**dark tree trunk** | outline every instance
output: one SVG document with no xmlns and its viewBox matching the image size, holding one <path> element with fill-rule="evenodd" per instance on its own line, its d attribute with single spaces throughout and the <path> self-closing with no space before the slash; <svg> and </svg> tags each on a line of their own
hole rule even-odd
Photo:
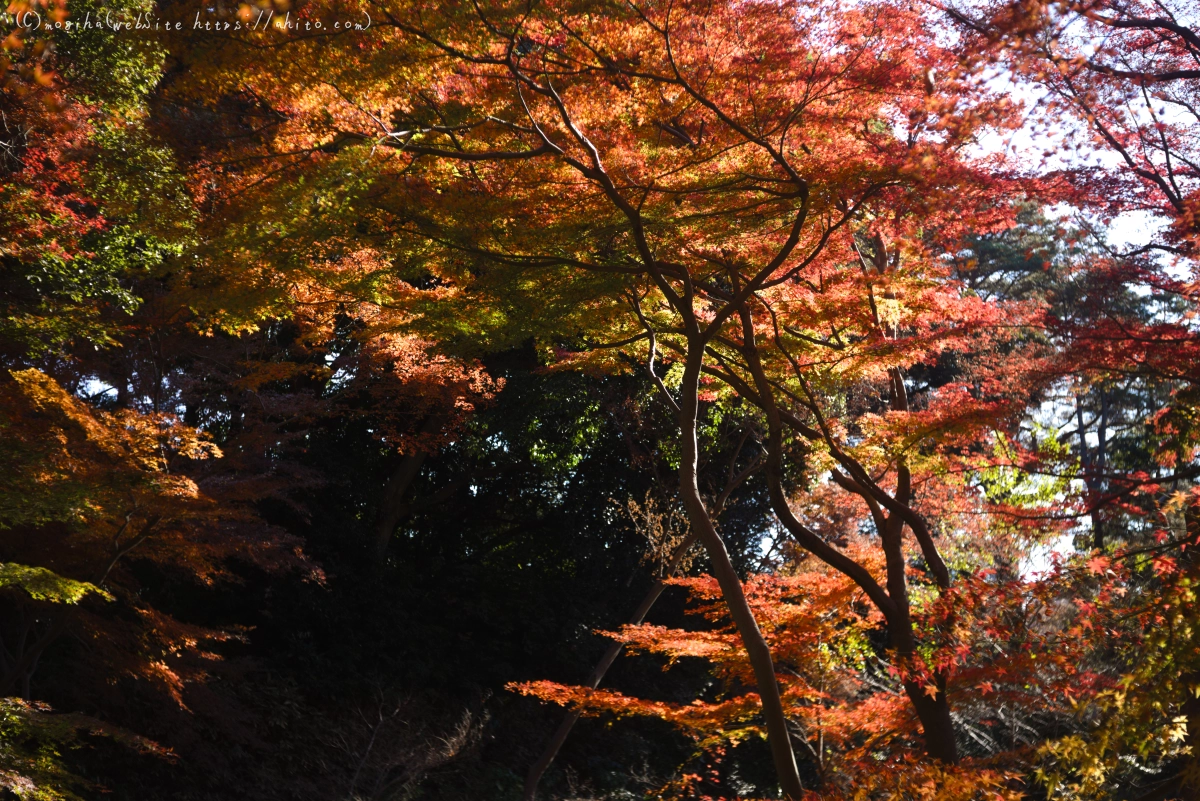
<svg viewBox="0 0 1200 801">
<path fill-rule="evenodd" d="M 801 799 L 803 791 L 791 742 L 770 650 L 745 596 L 741 581 L 734 568 L 723 540 L 717 532 L 698 489 L 698 442 L 697 438 L 698 386 L 704 352 L 703 342 L 692 341 L 685 366 L 680 393 L 680 414 L 681 440 L 683 451 L 680 470 L 680 493 L 692 530 L 704 545 L 725 601 L 753 668 L 768 735 L 768 742 L 783 794 L 790 799 Z"/>
<path fill-rule="evenodd" d="M 409 511 L 404 497 L 419 474 L 428 454 L 424 449 L 418 449 L 404 456 L 390 476 L 384 486 L 380 503 L 373 528 L 373 555 L 377 569 L 382 569 L 391 538 L 397 526 Z M 436 433 L 444 422 L 439 415 L 432 415 L 425 420 L 419 434 L 426 435 Z"/>
<path fill-rule="evenodd" d="M 914 682 L 905 682 L 905 691 L 911 702 L 921 723 L 927 755 L 949 764 L 958 762 L 958 753 L 950 707 L 945 691 L 946 683 L 944 677 L 939 676 L 935 681 L 937 692 L 935 697 L 929 696 L 927 688 Z"/>
<path fill-rule="evenodd" d="M 891 641 L 901 663 L 911 665 L 916 648 L 909 608 L 902 543 L 905 521 L 897 510 L 888 515 L 859 488 L 870 509 L 881 540 L 886 559 L 887 581 L 886 590 L 878 584 L 865 568 L 831 546 L 797 519 L 792 511 L 782 487 L 782 418 L 757 352 L 752 319 L 744 306 L 739 312 L 743 322 L 744 354 L 758 392 L 758 402 L 765 414 L 768 425 L 766 473 L 770 500 L 778 518 L 797 543 L 857 583 L 885 617 Z M 907 681 L 904 687 L 922 725 L 928 755 L 948 763 L 958 762 L 958 755 L 948 701 L 945 692 L 945 675 L 935 676 L 936 697 L 926 694 L 927 687 Z M 949 575 L 930 540 L 921 543 L 942 588 L 949 586 Z M 895 500 L 901 505 L 910 501 L 909 471 L 901 465 L 898 469 L 898 483 Z M 894 404 L 907 410 L 907 400 L 901 383 L 893 386 Z M 892 380 L 903 381 L 897 374 Z"/>
<path fill-rule="evenodd" d="M 409 488 L 418 475 L 427 455 L 424 451 L 418 451 L 403 457 L 385 484 L 373 531 L 373 555 L 377 567 L 382 567 L 391 538 L 397 526 L 406 515 L 405 496 Z"/>
<path fill-rule="evenodd" d="M 567 713 L 537 761 L 532 765 L 527 775 L 523 797 L 524 801 L 533 801 L 536 796 L 536 791 L 542 777 L 557 755 L 580 716 L 579 712 L 572 710 Z M 620 642 L 612 642 L 588 677 L 586 684 L 593 689 L 597 688 L 623 648 Z M 630 618 L 630 625 L 640 624 L 667 586 L 663 580 L 655 582 Z M 696 540 L 690 536 L 676 551 L 667 570 L 667 576 L 673 575 L 687 550 Z"/>
</svg>

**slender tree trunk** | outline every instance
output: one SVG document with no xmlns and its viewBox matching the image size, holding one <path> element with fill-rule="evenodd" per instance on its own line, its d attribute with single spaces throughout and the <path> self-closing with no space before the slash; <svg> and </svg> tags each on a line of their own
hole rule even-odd
<svg viewBox="0 0 1200 801">
<path fill-rule="evenodd" d="M 425 450 L 419 449 L 403 457 L 385 484 L 373 529 L 373 552 L 376 568 L 382 569 L 390 541 L 396 527 L 405 515 L 406 506 L 404 502 L 406 493 L 418 475 L 428 454 Z M 430 415 L 423 424 L 420 433 L 426 435 L 436 432 L 443 422 L 439 415 Z"/>
<path fill-rule="evenodd" d="M 1108 491 L 1108 483 L 1104 476 L 1107 471 L 1108 401 L 1104 385 L 1100 384 L 1100 412 L 1097 429 L 1098 440 L 1092 467 L 1094 473 L 1098 474 L 1089 485 L 1089 491 L 1095 485 L 1093 492 L 1097 499 L 1098 506 L 1092 512 L 1094 534 L 1094 549 L 1103 550 L 1107 538 L 1106 509 L 1102 507 L 1104 493 Z"/>
<path fill-rule="evenodd" d="M 916 650 L 907 590 L 902 542 L 904 521 L 897 511 L 887 515 L 876 505 L 869 506 L 885 552 L 887 581 L 885 591 L 863 567 L 832 547 L 798 520 L 792 512 L 782 486 L 782 456 L 783 432 L 781 415 L 757 352 L 752 318 L 745 307 L 738 311 L 743 321 L 744 354 L 759 395 L 759 401 L 768 423 L 766 471 L 770 501 L 779 519 L 800 545 L 834 568 L 855 581 L 885 617 L 891 642 L 901 663 L 911 665 Z M 935 695 L 931 697 L 926 686 L 913 682 L 904 682 L 905 690 L 921 723 L 928 755 L 948 763 L 957 763 L 958 757 L 952 721 L 945 691 L 946 679 L 944 673 L 934 676 Z M 896 500 L 906 504 L 909 499 L 908 472 L 901 468 Z"/>
<path fill-rule="evenodd" d="M 418 451 L 404 456 L 385 484 L 382 501 L 378 510 L 373 530 L 373 553 L 376 566 L 381 567 L 385 559 L 390 541 L 396 527 L 404 516 L 404 496 L 419 473 L 427 455 L 424 451 Z"/>
<path fill-rule="evenodd" d="M 682 452 L 680 472 L 680 493 L 692 530 L 704 545 L 723 596 L 753 667 L 774 764 L 785 797 L 799 801 L 803 793 L 769 647 L 755 619 L 724 543 L 717 531 L 701 497 L 698 485 L 698 442 L 697 437 L 698 387 L 704 353 L 703 342 L 691 341 L 685 366 L 679 403 Z"/>
<path fill-rule="evenodd" d="M 543 775 L 555 758 L 581 715 L 578 711 L 571 710 L 567 713 L 552 737 L 548 742 L 539 758 L 530 768 L 526 779 L 523 797 L 524 801 L 534 801 L 538 785 Z M 597 688 L 623 648 L 620 642 L 613 642 L 589 675 L 586 684 L 593 689 Z M 664 580 L 658 580 L 653 585 L 630 618 L 630 625 L 640 624 L 667 586 Z M 673 575 L 686 552 L 695 541 L 695 536 L 689 536 L 676 551 L 666 571 L 667 578 Z"/>
<path fill-rule="evenodd" d="M 1105 547 L 1107 536 L 1104 518 L 1104 493 L 1106 488 L 1103 478 L 1106 459 L 1107 417 L 1107 406 L 1105 396 L 1101 387 L 1101 410 L 1097 417 L 1097 432 L 1098 442 L 1095 449 L 1091 448 L 1087 441 L 1083 412 L 1082 398 L 1076 395 L 1077 436 L 1079 440 L 1081 465 L 1083 469 L 1085 489 L 1085 501 L 1090 511 L 1092 526 L 1092 548 L 1102 551 Z"/>
<path fill-rule="evenodd" d="M 904 521 L 894 513 L 885 520 L 880 534 L 886 558 L 887 588 L 895 610 L 888 623 L 890 638 L 895 649 L 897 660 L 903 668 L 910 669 L 916 656 L 916 642 L 912 624 L 902 540 Z M 939 672 L 933 676 L 933 683 L 929 685 L 909 680 L 904 681 L 903 686 L 921 724 L 928 755 L 949 764 L 958 762 L 957 747 L 946 692 L 946 675 Z M 901 481 L 897 492 L 898 500 L 908 501 L 907 481 Z"/>
<path fill-rule="evenodd" d="M 24 697 L 28 700 L 30 692 L 30 681 L 42 654 L 66 629 L 73 609 L 62 609 L 52 618 L 48 630 L 28 647 L 23 649 L 17 654 L 12 666 L 0 679 L 0 697 L 9 696 L 19 683 Z"/>
<path fill-rule="evenodd" d="M 576 711 L 569 711 L 535 763 L 531 766 L 526 779 L 523 801 L 535 801 L 538 785 L 543 775 L 555 758 L 581 715 Z M 697 541 L 696 534 L 690 533 L 676 548 L 662 572 L 663 579 L 656 580 L 631 617 L 630 625 L 640 624 L 666 588 L 666 580 L 677 574 L 688 552 Z M 736 488 L 758 467 L 759 461 L 757 457 L 740 473 L 735 472 L 736 464 L 749 434 L 748 430 L 743 436 L 729 465 L 729 476 L 725 487 L 714 503 L 711 513 L 713 517 L 719 518 L 728 499 Z M 621 643 L 612 643 L 586 681 L 593 689 L 597 688 L 622 649 Z M 632 449 L 633 443 L 627 432 L 623 432 Z"/>
</svg>

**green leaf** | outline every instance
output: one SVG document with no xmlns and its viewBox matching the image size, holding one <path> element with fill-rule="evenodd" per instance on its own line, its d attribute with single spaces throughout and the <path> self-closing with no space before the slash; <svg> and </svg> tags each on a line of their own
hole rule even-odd
<svg viewBox="0 0 1200 801">
<path fill-rule="evenodd" d="M 91 583 L 73 580 L 61 576 L 45 568 L 28 566 L 14 563 L 0 563 L 0 588 L 13 587 L 19 588 L 35 599 L 56 603 L 75 604 L 89 593 L 96 593 L 108 600 L 114 600 L 110 594 Z"/>
</svg>

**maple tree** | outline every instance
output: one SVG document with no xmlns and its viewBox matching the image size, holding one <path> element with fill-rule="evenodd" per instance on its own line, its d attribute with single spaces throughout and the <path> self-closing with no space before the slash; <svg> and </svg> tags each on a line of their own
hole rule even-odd
<svg viewBox="0 0 1200 801">
<path fill-rule="evenodd" d="M 5 40 L 0 255 L 4 259 L 0 407 L 6 465 L 1 501 L 4 690 L 27 698 L 4 709 L 13 731 L 48 732 L 38 692 L 162 741 L 219 783 L 270 753 L 307 794 L 405 795 L 485 741 L 486 713 L 469 711 L 436 735 L 401 719 L 419 706 L 357 683 L 361 662 L 420 687 L 460 673 L 570 708 L 552 738 L 513 712 L 505 770 L 531 765 L 523 791 L 532 798 L 574 727 L 595 713 L 669 724 L 691 751 L 681 772 L 639 787 L 681 797 L 782 792 L 785 797 L 1017 797 L 1034 785 L 1066 797 L 1183 792 L 1194 780 L 1193 525 L 1195 462 L 1195 26 L 1183 7 L 1105 1 L 912 6 L 892 2 L 438 3 L 385 0 L 278 8 L 288 23 L 249 27 L 266 6 L 202 10 L 237 30 L 21 30 Z M 1093 166 L 1032 164 L 986 147 L 1033 120 L 1116 157 Z M 1167 221 L 1155 239 L 1130 253 L 1106 244 L 1101 226 L 1132 210 Z M 74 792 L 88 784 L 68 767 L 47 771 L 16 750 L 0 755 L 27 782 Z M 27 742 L 74 743 L 85 725 L 152 752 L 160 747 L 81 717 Z M 734 775 L 761 738 L 775 777 L 739 790 Z M 998 70 L 1047 94 L 1025 110 L 991 80 Z M 671 678 L 648 680 L 621 651 L 667 660 Z M 154 687 L 143 711 L 122 709 L 122 680 Z M 179 14 L 183 4 L 129 4 L 117 14 Z M 208 598 L 236 598 L 255 613 L 204 612 Z M 52 19 L 77 19 L 94 6 L 35 6 Z M 1031 572 L 1066 537 L 1081 553 Z M 362 13 L 370 30 L 313 28 Z M 1071 224 L 1043 214 L 1054 203 L 1083 211 Z M 224 754 L 205 740 L 229 738 L 255 757 Z M 250 680 L 251 650 L 275 666 Z M 696 614 L 684 619 L 674 603 L 685 590 Z"/>
<path fill-rule="evenodd" d="M 421 248 L 444 291 L 432 290 L 436 306 L 417 296 L 426 332 L 454 341 L 431 309 L 475 302 L 490 288 L 490 309 L 516 293 L 529 266 L 556 277 L 560 286 L 553 308 L 595 331 L 600 323 L 622 342 L 649 341 L 651 370 L 660 343 L 683 367 L 678 401 L 663 387 L 683 427 L 681 490 L 692 527 L 702 539 L 752 656 L 778 771 L 790 796 L 800 792 L 768 649 L 696 486 L 696 420 L 706 359 L 717 359 L 708 371 L 766 410 L 769 429 L 767 466 L 774 506 L 796 537 L 855 577 L 886 615 L 904 667 L 916 656 L 898 539 L 905 523 L 912 527 L 944 589 L 950 580 L 922 519 L 910 508 L 907 465 L 890 494 L 866 474 L 867 460 L 848 454 L 811 392 L 807 409 L 822 430 L 800 422 L 800 430 L 842 464 L 846 488 L 879 505 L 892 559 L 887 593 L 863 569 L 812 534 L 790 513 L 780 488 L 782 449 L 779 409 L 753 338 L 769 313 L 776 327 L 776 372 L 794 358 L 779 339 L 794 320 L 809 331 L 798 339 L 841 351 L 843 334 L 855 345 L 841 358 L 854 382 L 888 377 L 896 413 L 908 412 L 899 364 L 919 361 L 997 320 L 994 312 L 955 295 L 916 290 L 900 304 L 901 281 L 873 295 L 900 260 L 884 235 L 901 237 L 922 264 L 968 226 L 1002 225 L 1008 213 L 994 204 L 998 164 L 973 163 L 957 155 L 981 125 L 1005 124 L 1009 105 L 962 84 L 935 83 L 933 76 L 953 55 L 932 43 L 919 14 L 887 6 L 845 12 L 836 26 L 796 8 L 753 7 L 755 23 L 745 24 L 745 9 L 713 14 L 683 8 L 679 25 L 635 7 L 605 21 L 547 11 L 534 27 L 515 28 L 496 19 L 520 10 L 445 18 L 448 35 L 485 38 L 455 44 L 402 8 L 385 19 L 401 36 L 425 41 L 445 64 L 472 63 L 486 68 L 455 124 L 422 123 L 417 117 L 450 113 L 426 94 L 386 115 L 366 112 L 380 88 L 337 78 L 315 96 L 285 100 L 324 110 L 324 120 L 298 115 L 299 126 L 279 125 L 272 146 L 289 136 L 284 153 L 269 153 L 261 172 L 245 171 L 246 181 L 292 169 L 298 154 L 333 153 L 324 175 L 342 175 L 353 144 L 379 142 L 386 170 L 396 154 L 432 164 L 415 191 L 462 196 L 461 179 L 505 185 L 493 199 L 511 214 L 514 203 L 542 203 L 540 187 L 554 181 L 577 185 L 589 204 L 569 195 L 569 213 L 529 241 L 527 231 L 461 230 L 462 209 L 445 203 L 428 204 L 435 217 L 399 227 L 387 199 L 373 198 L 374 221 L 392 241 Z M 270 247 L 241 247 L 249 259 L 269 252 L 269 261 L 226 260 L 220 269 L 260 275 L 267 265 L 293 284 L 314 279 L 304 261 L 331 252 L 331 243 L 372 229 L 372 219 L 356 221 L 353 234 L 333 215 L 319 213 L 261 227 L 242 215 L 226 230 L 243 241 L 269 237 Z M 930 752 L 949 761 L 956 759 L 942 672 L 923 680 L 916 666 L 906 688 L 922 719 Z M 459 291 L 441 256 L 446 244 L 461 257 L 511 263 L 518 270 L 488 272 L 501 285 Z M 906 355 L 887 355 L 901 325 L 921 328 L 920 313 L 940 316 L 951 302 L 966 319 L 961 328 L 905 338 Z M 332 248 L 333 258 L 358 262 L 345 276 L 358 291 L 379 272 L 372 249 Z M 628 94 L 628 124 L 590 135 L 605 95 Z M 852 310 L 863 329 L 833 333 L 834 343 L 824 341 L 823 321 Z M 694 76 L 719 56 L 721 94 L 709 96 Z M 777 305 L 804 306 L 810 287 L 821 312 L 778 321 Z M 379 190 L 371 181 L 344 188 L 337 179 L 338 206 Z M 947 206 L 929 243 L 918 229 L 938 199 Z M 775 82 L 747 76 L 750 58 L 777 71 Z M 617 182 L 606 165 L 611 158 L 642 175 Z M 275 179 L 273 202 L 294 202 L 295 189 Z M 600 250 L 582 259 L 575 244 L 582 230 Z M 569 78 L 570 104 L 552 83 L 561 68 Z M 598 237 L 586 227 L 596 217 L 612 219 Z M 797 369 L 793 381 L 821 380 L 819 361 L 811 375 Z M 852 256 L 862 263 L 863 273 L 838 267 Z M 563 295 L 587 302 L 564 311 Z M 219 308 L 218 325 L 240 324 Z M 777 38 L 780 30 L 794 34 L 799 47 Z M 316 280 L 320 293 L 331 276 L 326 268 Z M 473 165 L 469 175 L 450 165 L 458 160 Z M 485 137 L 484 150 L 471 150 L 472 137 Z M 273 303 L 271 279 L 259 304 Z M 260 88 L 266 105 L 285 103 Z M 513 192 L 514 178 L 532 194 Z M 728 362 L 747 361 L 747 375 Z M 867 219 L 875 231 L 853 230 Z"/>
<path fill-rule="evenodd" d="M 1075 285 L 1087 288 L 1076 307 L 1052 320 L 1061 355 L 1060 370 L 1079 395 L 1093 395 L 1091 422 L 1080 402 L 1076 431 L 1095 437 L 1095 444 L 1079 443 L 1087 490 L 1084 508 L 1093 521 L 1092 547 L 1124 554 L 1155 554 L 1155 570 L 1134 583 L 1138 620 L 1167 624 L 1163 636 L 1148 635 L 1151 651 L 1131 660 L 1114 701 L 1103 708 L 1107 736 L 1063 745 L 1064 764 L 1083 765 L 1073 777 L 1075 793 L 1099 793 L 1112 782 L 1132 781 L 1113 768 L 1116 752 L 1129 747 L 1149 763 L 1160 760 L 1159 777 L 1147 783 L 1146 797 L 1166 798 L 1195 790 L 1195 768 L 1173 750 L 1193 742 L 1195 723 L 1188 724 L 1196 675 L 1189 666 L 1194 646 L 1180 631 L 1192 618 L 1186 578 L 1193 538 L 1186 525 L 1196 467 L 1191 435 L 1196 403 L 1193 349 L 1196 343 L 1196 155 L 1197 19 L 1189 4 L 1157 3 L 1062 2 L 1046 4 L 1008 3 L 942 7 L 957 24 L 972 55 L 963 61 L 974 69 L 988 62 L 1005 68 L 1016 83 L 1039 93 L 1042 101 L 1033 114 L 1050 135 L 1049 148 L 1061 147 L 1072 155 L 1052 166 L 1057 178 L 1071 187 L 1070 202 L 1085 216 L 1084 225 L 1136 215 L 1143 229 L 1132 246 L 1104 246 L 1075 269 Z M 1134 432 L 1134 451 L 1112 449 L 1107 429 L 1111 422 Z M 1122 419 L 1131 399 L 1137 415 Z M 1151 681 L 1143 670 L 1165 670 Z"/>
<path fill-rule="evenodd" d="M 1164 438 L 1161 463 L 1187 473 L 1193 452 L 1188 444 L 1196 378 L 1190 371 L 1195 344 L 1196 218 L 1197 167 L 1196 60 L 1200 55 L 1194 15 L 1184 5 L 1064 2 L 1047 4 L 997 3 L 974 9 L 944 7 L 966 37 L 972 56 L 964 62 L 974 68 L 991 61 L 1008 68 L 1014 80 L 1041 93 L 1037 122 L 1061 122 L 1046 143 L 1075 153 L 1054 168 L 1055 178 L 1072 187 L 1065 200 L 1102 221 L 1137 213 L 1151 231 L 1139 246 L 1125 250 L 1109 247 L 1095 254 L 1083 272 L 1098 294 L 1081 302 L 1083 314 L 1061 316 L 1055 321 L 1070 368 L 1086 380 L 1123 375 L 1140 377 L 1165 387 L 1174 398 L 1154 411 Z M 1124 292 L 1126 287 L 1137 287 L 1149 316 L 1115 306 L 1096 316 L 1104 293 Z"/>
<path fill-rule="evenodd" d="M 186 739 L 190 728 L 179 723 L 199 714 L 236 728 L 237 717 L 209 689 L 242 668 L 227 663 L 223 650 L 246 639 L 242 625 L 200 625 L 144 597 L 155 592 L 146 571 L 204 587 L 237 585 L 248 568 L 276 576 L 295 573 L 319 584 L 322 573 L 299 551 L 299 540 L 261 518 L 260 505 L 313 486 L 315 475 L 277 458 L 309 428 L 349 415 L 374 418 L 380 441 L 413 453 L 434 439 L 411 436 L 434 406 L 449 431 L 470 407 L 463 398 L 490 392 L 487 378 L 428 356 L 421 342 L 382 331 L 337 330 L 354 322 L 336 307 L 296 316 L 298 332 L 278 324 L 256 344 L 209 331 L 178 290 L 195 288 L 202 278 L 187 269 L 184 252 L 196 246 L 200 217 L 171 145 L 156 131 L 148 114 L 148 94 L 160 77 L 164 50 L 150 37 L 126 37 L 106 25 L 49 29 L 20 27 L 4 41 L 4 160 L 0 192 L 6 210 L 0 233 L 4 291 L 0 341 L 3 448 L 8 466 L 3 483 L 3 647 L 1 679 L 5 694 L 31 697 L 49 669 L 61 703 L 82 705 L 161 739 Z M 88 783 L 56 762 L 58 744 L 73 753 L 73 724 L 135 744 L 143 740 L 99 721 L 42 723 L 36 707 L 6 709 L 6 786 L 16 793 L 64 798 Z M 41 14 L 52 23 L 91 14 L 145 12 L 149 6 L 91 7 L 81 3 L 70 8 L 14 5 L 9 14 Z M 120 713 L 129 681 L 155 699 L 157 720 Z M 19 739 L 47 742 L 32 775 Z M 400 414 L 387 414 L 385 404 L 407 394 L 411 402 Z M 347 389 L 336 400 L 321 396 L 332 385 Z M 169 756 L 169 749 L 151 743 L 148 752 Z"/>
<path fill-rule="evenodd" d="M 526 275 L 538 275 L 540 297 L 554 297 L 551 313 L 575 296 L 581 301 L 558 326 L 584 324 L 620 343 L 647 341 L 651 372 L 660 346 L 680 368 L 678 399 L 662 386 L 683 427 L 680 491 L 692 527 L 704 543 L 753 663 L 781 783 L 791 797 L 801 793 L 768 649 L 695 484 L 696 419 L 705 372 L 764 408 L 769 428 L 767 471 L 776 512 L 801 543 L 854 577 L 886 616 L 905 670 L 916 654 L 899 540 L 905 525 L 911 526 L 944 590 L 951 580 L 924 521 L 911 507 L 908 465 L 898 463 L 895 489 L 887 492 L 865 467 L 888 463 L 851 455 L 808 383 L 835 377 L 890 383 L 894 413 L 909 413 L 901 368 L 982 333 L 1005 313 L 928 285 L 938 243 L 950 243 L 968 227 L 1003 225 L 1009 214 L 994 196 L 1007 182 L 986 159 L 973 163 L 959 152 L 981 126 L 1006 124 L 1009 104 L 960 84 L 936 83 L 931 76 L 953 56 L 930 40 L 917 13 L 888 6 L 848 10 L 835 19 L 821 18 L 800 6 L 613 10 L 602 18 L 548 7 L 530 15 L 518 8 L 418 17 L 408 9 L 389 10 L 381 24 L 433 50 L 436 71 L 421 80 L 436 87 L 387 112 L 370 112 L 384 103 L 379 88 L 334 75 L 324 96 L 325 130 L 303 130 L 309 149 L 340 153 L 356 143 L 371 144 L 385 168 L 403 169 L 431 217 L 404 224 L 383 200 L 373 204 L 394 233 L 481 263 L 482 278 L 452 292 L 473 304 L 488 291 L 495 305 L 529 292 Z M 808 396 L 811 426 L 788 413 L 800 431 L 836 460 L 844 487 L 874 507 L 892 560 L 887 591 L 859 565 L 816 536 L 791 514 L 780 489 L 783 426 L 771 374 L 792 373 Z M 931 753 L 950 762 L 956 758 L 942 671 L 924 679 L 915 664 L 906 689 L 921 718 Z M 469 199 L 472 208 L 496 220 L 545 208 L 545 224 L 533 232 L 493 225 L 463 230 L 456 198 Z M 801 369 L 790 347 L 839 350 L 833 372 Z M 543 186 L 575 187 L 563 207 L 548 206 Z M 445 285 L 465 278 L 431 260 L 430 267 Z M 776 347 L 765 357 L 754 341 L 773 332 Z M 980 413 L 961 401 L 955 405 L 968 421 Z M 960 326 L 939 327 L 952 307 Z M 612 120 L 613 107 L 628 108 L 624 119 Z M 901 249 L 918 264 L 901 268 Z M 464 83 L 461 69 L 477 71 Z"/>
</svg>

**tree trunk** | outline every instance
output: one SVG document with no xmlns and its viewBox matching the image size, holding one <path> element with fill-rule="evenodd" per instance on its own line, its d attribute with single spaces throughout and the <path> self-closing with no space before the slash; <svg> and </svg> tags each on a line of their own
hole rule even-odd
<svg viewBox="0 0 1200 801">
<path fill-rule="evenodd" d="M 24 698 L 29 701 L 30 691 L 30 681 L 42 654 L 65 631 L 73 610 L 64 608 L 53 617 L 47 631 L 35 640 L 30 646 L 19 651 L 12 666 L 0 679 L 0 697 L 10 695 L 15 687 L 19 684 Z"/>
<path fill-rule="evenodd" d="M 744 306 L 739 312 L 743 322 L 744 352 L 747 365 L 756 385 L 768 426 L 766 471 L 770 501 L 780 521 L 797 542 L 827 564 L 855 581 L 884 616 L 891 641 L 899 661 L 910 664 L 915 653 L 915 640 L 910 616 L 902 542 L 904 520 L 895 510 L 888 516 L 877 506 L 870 506 L 886 558 L 886 592 L 865 568 L 831 546 L 797 519 L 791 509 L 782 486 L 782 418 L 758 356 L 752 318 Z M 928 755 L 948 763 L 957 762 L 958 757 L 951 716 L 945 692 L 946 680 L 943 673 L 935 676 L 936 698 L 926 694 L 926 687 L 914 682 L 905 682 L 905 689 L 922 725 Z M 896 500 L 904 504 L 909 501 L 908 472 L 902 469 L 899 477 Z M 901 395 L 901 403 L 906 407 L 907 401 Z M 895 391 L 903 392 L 902 383 Z"/>
<path fill-rule="evenodd" d="M 742 584 L 733 566 L 723 540 L 717 532 L 700 494 L 698 483 L 698 442 L 697 438 L 698 386 L 704 352 L 703 342 L 692 341 L 686 361 L 679 400 L 682 453 L 680 472 L 680 494 L 692 530 L 704 545 L 727 607 L 733 619 L 754 671 L 774 765 L 785 797 L 798 801 L 803 793 L 773 665 L 771 653 L 745 596 Z"/>
<path fill-rule="evenodd" d="M 376 565 L 381 568 L 385 559 L 391 538 L 397 526 L 404 515 L 404 496 L 419 473 L 427 454 L 421 450 L 403 457 L 401 461 L 384 486 L 383 499 L 378 510 L 373 531 L 373 552 Z"/>
<path fill-rule="evenodd" d="M 376 567 L 382 569 L 390 541 L 396 527 L 404 516 L 405 510 L 404 498 L 409 488 L 418 475 L 422 466 L 428 455 L 426 451 L 419 449 L 404 456 L 385 484 L 373 529 L 373 551 Z M 419 430 L 422 435 L 435 433 L 443 422 L 439 415 L 430 415 Z"/>
<path fill-rule="evenodd" d="M 580 715 L 578 711 L 568 711 L 539 758 L 531 767 L 527 775 L 523 797 L 524 801 L 534 801 L 538 784 L 571 732 Z M 609 669 L 615 661 L 623 647 L 620 642 L 613 642 L 606 651 L 587 679 L 587 685 L 594 689 L 598 687 Z M 640 624 L 666 588 L 665 580 L 660 579 L 654 583 L 631 617 L 629 625 Z M 691 534 L 676 549 L 664 572 L 664 578 L 673 577 L 687 552 L 697 539 Z"/>
<path fill-rule="evenodd" d="M 527 775 L 523 797 L 524 801 L 533 801 L 536 796 L 536 791 L 542 777 L 559 752 L 581 714 L 575 710 L 569 710 L 545 747 L 540 757 L 531 767 Z M 620 642 L 612 642 L 589 676 L 586 685 L 594 689 L 598 687 L 607 671 L 615 661 L 623 647 Z M 636 625 L 644 619 L 645 615 L 665 588 L 666 584 L 660 581 L 655 584 L 631 619 L 631 625 Z"/>
<path fill-rule="evenodd" d="M 944 675 L 938 675 L 935 680 L 937 692 L 935 697 L 930 697 L 925 687 L 913 682 L 905 682 L 904 687 L 921 723 L 927 754 L 932 757 L 948 764 L 952 764 L 958 761 L 957 745 L 948 701 L 945 690 L 946 682 Z"/>
</svg>

